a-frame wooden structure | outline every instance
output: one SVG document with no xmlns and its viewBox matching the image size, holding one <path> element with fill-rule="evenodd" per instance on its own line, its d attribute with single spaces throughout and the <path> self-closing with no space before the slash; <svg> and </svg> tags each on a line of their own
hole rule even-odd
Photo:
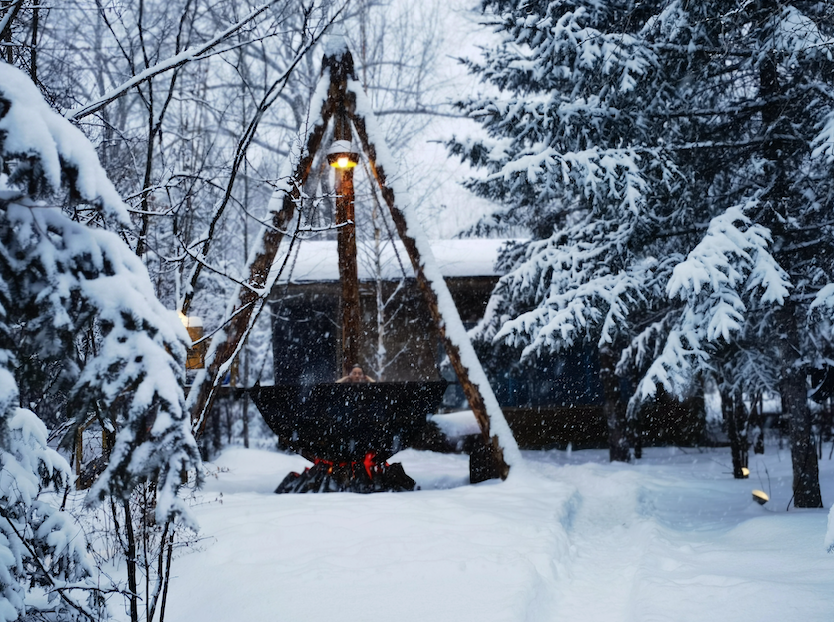
<svg viewBox="0 0 834 622">
<path fill-rule="evenodd" d="M 390 159 L 364 91 L 355 78 L 352 55 L 345 45 L 331 46 L 331 50 L 324 55 L 319 94 L 327 87 L 324 101 L 312 101 L 310 127 L 297 166 L 283 192 L 280 208 L 273 211 L 271 226 L 265 228 L 259 248 L 250 261 L 250 272 L 245 285 L 240 287 L 234 305 L 228 310 L 225 330 L 216 336 L 208 352 L 205 371 L 196 378 L 187 400 L 195 434 L 201 434 L 221 379 L 232 364 L 264 303 L 271 287 L 270 272 L 280 243 L 294 216 L 301 193 L 330 122 L 334 122 L 334 139 L 350 141 L 353 127 L 401 239 L 410 258 L 419 287 L 424 296 L 451 363 L 481 430 L 485 447 L 480 451 L 483 475 L 479 479 L 494 477 L 506 478 L 512 465 L 521 458 L 515 441 L 469 340 L 445 282 L 436 265 L 431 251 L 413 215 L 397 203 L 396 182 L 389 180 L 387 168 Z M 337 204 L 337 220 L 350 216 Z M 350 347 L 350 335 L 343 335 L 343 343 Z M 343 292 L 343 296 L 352 297 L 351 292 Z"/>
</svg>

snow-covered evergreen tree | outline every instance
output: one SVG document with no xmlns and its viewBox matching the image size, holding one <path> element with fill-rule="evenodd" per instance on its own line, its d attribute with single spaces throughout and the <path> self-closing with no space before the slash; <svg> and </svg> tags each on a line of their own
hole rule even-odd
<svg viewBox="0 0 834 622">
<path fill-rule="evenodd" d="M 481 122 L 489 137 L 475 142 L 453 141 L 452 150 L 487 172 L 468 184 L 476 193 L 500 202 L 503 207 L 489 218 L 499 225 L 525 225 L 534 238 L 513 261 L 496 289 L 488 315 L 477 330 L 478 338 L 523 346 L 522 357 L 590 344 L 600 351 L 612 459 L 628 459 L 628 447 L 624 430 L 625 400 L 619 394 L 620 384 L 613 371 L 620 351 L 642 324 L 651 324 L 653 301 L 663 294 L 662 276 L 675 263 L 666 238 L 656 235 L 680 224 L 679 203 L 671 199 L 682 192 L 683 180 L 671 157 L 653 137 L 661 133 L 664 121 L 651 112 L 667 105 L 655 51 L 644 45 L 640 31 L 644 19 L 630 2 L 527 2 L 487 1 L 482 4 L 506 40 L 484 54 L 484 62 L 470 67 L 491 85 L 491 94 L 463 104 L 469 115 Z"/>
<path fill-rule="evenodd" d="M 89 497 L 91 504 L 108 495 L 126 498 L 140 481 L 155 481 L 158 494 L 156 513 L 159 522 L 188 515 L 177 495 L 184 472 L 200 464 L 184 406 L 182 382 L 187 335 L 175 314 L 157 302 L 145 268 L 119 236 L 104 227 L 123 227 L 129 222 L 124 205 L 99 164 L 93 148 L 80 131 L 49 108 L 28 78 L 11 66 L 0 62 L 0 333 L 0 448 L 5 476 L 0 481 L 0 513 L 18 537 L 17 543 L 4 528 L 2 563 L 13 570 L 0 574 L 5 598 L 3 615 L 12 620 L 13 609 L 22 615 L 27 607 L 23 597 L 33 581 L 50 586 L 57 597 L 66 581 L 78 581 L 90 573 L 83 559 L 83 544 L 59 511 L 37 500 L 37 491 L 52 481 L 63 483 L 70 477 L 67 463 L 45 444 L 45 427 L 25 408 L 51 392 L 65 392 L 62 409 L 71 440 L 79 427 L 93 420 L 114 434 L 107 467 L 94 484 Z"/>
<path fill-rule="evenodd" d="M 96 574 L 85 547 L 85 538 L 72 517 L 41 496 L 50 488 L 68 486 L 72 475 L 70 467 L 59 454 L 47 446 L 47 429 L 38 417 L 29 410 L 9 405 L 3 411 L 2 427 L 0 431 L 0 508 L 0 620 L 33 619 L 56 620 L 84 620 L 106 618 Z M 13 380 L 4 368 L 2 375 L 4 405 L 14 396 Z"/>
<path fill-rule="evenodd" d="M 832 281 L 829 209 L 832 201 L 834 10 L 830 3 L 757 1 L 732 6 L 722 2 L 536 1 L 486 0 L 481 4 L 505 40 L 471 68 L 491 84 L 491 95 L 464 105 L 469 114 L 480 121 L 490 137 L 473 143 L 453 142 L 453 150 L 485 170 L 469 187 L 505 205 L 491 221 L 527 224 L 534 238 L 498 286 L 479 336 L 524 345 L 526 352 L 569 347 L 580 338 L 622 352 L 617 372 L 646 375 L 631 403 L 631 412 L 660 385 L 680 395 L 703 371 L 721 372 L 726 394 L 779 390 L 791 421 L 797 506 L 820 504 L 806 400 L 806 378 L 810 367 L 827 365 L 832 356 L 829 313 L 826 286 Z"/>
<path fill-rule="evenodd" d="M 690 368 L 679 379 L 685 381 L 705 365 L 723 370 L 724 395 L 779 390 L 790 427 L 796 506 L 821 506 L 807 395 L 808 371 L 828 365 L 833 355 L 829 317 L 821 317 L 820 295 L 834 278 L 831 261 L 834 245 L 829 215 L 834 195 L 830 135 L 834 58 L 834 7 L 829 3 L 759 1 L 731 9 L 723 3 L 671 4 L 647 26 L 646 35 L 653 45 L 680 50 L 676 55 L 687 60 L 686 74 L 694 83 L 676 113 L 687 119 L 707 119 L 690 141 L 676 144 L 678 165 L 692 167 L 693 206 L 712 219 L 704 237 L 675 270 L 666 293 L 685 302 L 662 353 L 652 366 L 637 394 L 638 399 L 658 383 L 677 385 L 668 372 Z M 667 64 L 674 55 L 669 52 L 662 57 Z M 684 348 L 676 351 L 674 341 Z"/>
</svg>

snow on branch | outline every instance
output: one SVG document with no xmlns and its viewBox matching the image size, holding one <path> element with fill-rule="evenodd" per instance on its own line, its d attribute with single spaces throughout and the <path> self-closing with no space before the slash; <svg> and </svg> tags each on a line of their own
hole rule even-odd
<svg viewBox="0 0 834 622">
<path fill-rule="evenodd" d="M 584 25 L 584 21 L 590 21 L 586 15 L 588 11 L 583 7 L 579 7 L 574 11 L 567 11 L 558 19 L 544 45 L 534 50 L 536 54 L 548 58 L 559 58 L 564 68 L 570 72 L 599 72 L 604 75 L 616 75 L 619 71 L 619 90 L 624 93 L 633 90 L 637 83 L 636 76 L 643 76 L 656 61 L 654 56 L 649 49 L 642 45 L 640 40 L 627 33 L 617 33 L 603 32 L 595 28 Z"/>
<path fill-rule="evenodd" d="M 830 310 L 834 308 L 834 283 L 828 283 L 818 291 L 814 299 L 809 308 L 811 310 L 817 309 L 823 306 Z"/>
<path fill-rule="evenodd" d="M 601 346 L 613 342 L 617 333 L 625 323 L 631 309 L 645 301 L 644 294 L 653 275 L 656 262 L 651 256 L 619 271 L 608 265 L 608 260 L 631 234 L 627 223 L 608 232 L 601 223 L 583 223 L 566 232 L 559 233 L 547 240 L 530 244 L 524 262 L 501 279 L 498 292 L 504 292 L 505 304 L 510 300 L 531 303 L 534 308 L 514 315 L 513 319 L 503 318 L 503 324 L 492 338 L 493 342 L 503 341 L 511 346 L 524 346 L 523 358 L 541 351 L 556 351 L 568 348 L 581 341 L 594 340 Z"/>
<path fill-rule="evenodd" d="M 53 485 L 57 490 L 72 480 L 72 469 L 65 459 L 47 444 L 47 428 L 31 410 L 13 407 L 3 423 L 4 442 L 0 448 L 0 576 L 4 588 L 0 597 L 0 620 L 29 619 L 58 619 L 72 621 L 99 619 L 76 599 L 79 593 L 96 590 L 94 565 L 86 547 L 86 539 L 75 519 L 38 496 Z M 36 567 L 37 582 L 46 590 L 46 603 L 40 604 L 27 593 L 32 587 L 34 577 L 29 572 Z M 41 618 L 44 609 L 53 611 L 56 617 Z"/>
<path fill-rule="evenodd" d="M 660 356 L 656 358 L 640 382 L 628 405 L 629 412 L 633 413 L 639 404 L 657 393 L 657 385 L 661 385 L 671 394 L 682 395 L 696 373 L 701 370 L 709 368 L 709 354 L 702 346 L 703 327 L 700 319 L 694 310 L 686 309 L 680 318 L 676 327 L 669 332 Z"/>
<path fill-rule="evenodd" d="M 822 125 L 821 131 L 813 140 L 811 144 L 813 148 L 812 155 L 813 158 L 824 158 L 828 164 L 834 163 L 834 111 L 832 111 L 821 125 Z"/>
<path fill-rule="evenodd" d="M 771 235 L 766 227 L 751 222 L 744 212 L 754 206 L 756 202 L 752 201 L 745 206 L 733 206 L 717 217 L 713 218 L 703 239 L 689 254 L 686 260 L 675 267 L 667 287 L 667 293 L 670 298 L 679 297 L 684 300 L 698 296 L 707 285 L 715 301 L 725 303 L 739 313 L 743 313 L 744 308 L 739 291 L 744 284 L 746 291 L 762 287 L 761 302 L 783 304 L 791 286 L 789 277 L 768 251 Z M 722 327 L 720 334 L 725 340 L 729 339 L 728 329 L 733 322 L 729 320 L 728 324 Z M 711 341 L 718 337 L 715 333 L 708 336 Z"/>
<path fill-rule="evenodd" d="M 213 48 L 228 38 L 275 4 L 279 0 L 273 0 L 257 7 L 240 20 L 204 43 L 190 47 L 183 51 L 148 68 L 84 106 L 68 111 L 65 116 L 68 120 L 76 121 L 95 113 L 130 90 L 157 75 L 174 69 L 194 60 L 198 60 Z"/>
<path fill-rule="evenodd" d="M 834 337 L 834 283 L 826 283 L 816 294 L 807 311 L 811 325 L 816 325 L 816 330 L 829 338 Z M 812 316 L 816 316 L 812 321 Z"/>
<path fill-rule="evenodd" d="M 652 322 L 642 329 L 636 336 L 632 337 L 630 343 L 622 352 L 616 368 L 617 375 L 626 378 L 633 369 L 642 369 L 656 359 L 662 351 L 670 325 L 676 320 L 676 314 L 673 312 L 665 314 L 659 321 Z"/>
<path fill-rule="evenodd" d="M 161 522 L 178 515 L 188 520 L 189 513 L 177 496 L 183 472 L 199 466 L 199 454 L 190 430 L 182 389 L 187 333 L 174 312 L 165 308 L 158 300 L 144 264 L 115 233 L 75 221 L 58 205 L 54 195 L 65 191 L 72 205 L 92 204 L 121 223 L 129 222 L 120 198 L 103 171 L 93 148 L 80 131 L 47 106 L 37 89 L 22 72 L 0 62 L 0 157 L 11 170 L 9 177 L 0 176 L 0 330 L 11 351 L 0 354 L 1 397 L 7 407 L 0 415 L 8 414 L 9 398 L 18 389 L 10 373 L 17 355 L 60 367 L 69 395 L 66 416 L 77 427 L 95 413 L 102 426 L 117 432 L 108 467 L 91 489 L 91 502 L 109 493 L 126 498 L 142 480 L 158 482 L 157 516 Z"/>
<path fill-rule="evenodd" d="M 523 173 L 530 184 L 536 184 L 541 177 L 549 177 L 544 180 L 553 185 L 567 184 L 576 186 L 585 197 L 604 204 L 617 203 L 622 210 L 636 214 L 640 211 L 648 185 L 642 174 L 638 162 L 642 159 L 635 149 L 606 149 L 594 148 L 573 152 L 559 153 L 552 147 L 538 146 L 506 163 L 500 170 L 486 179 L 502 178 L 506 181 L 516 174 Z"/>
<path fill-rule="evenodd" d="M 811 18 L 805 15 L 794 6 L 787 4 L 781 8 L 781 12 L 774 18 L 776 22 L 770 39 L 765 46 L 787 53 L 792 62 L 803 56 L 812 58 L 817 57 L 830 61 L 834 60 L 834 56 L 831 51 L 834 46 L 834 39 L 825 37 Z"/>
<path fill-rule="evenodd" d="M 660 356 L 656 358 L 640 383 L 635 399 L 639 401 L 653 394 L 658 383 L 672 393 L 682 394 L 697 371 L 709 368 L 710 354 L 723 344 L 728 344 L 744 332 L 749 305 L 782 305 L 792 286 L 786 273 L 769 252 L 770 233 L 768 229 L 752 222 L 744 211 L 756 205 L 752 200 L 746 206 L 732 206 L 711 221 L 705 236 L 683 261 L 674 268 L 667 287 L 668 298 L 681 298 L 685 305 L 679 319 L 672 327 Z"/>
<path fill-rule="evenodd" d="M 69 172 L 72 189 L 81 199 L 100 206 L 107 215 L 123 225 L 129 226 L 130 221 L 126 206 L 100 164 L 95 150 L 82 132 L 49 107 L 38 90 L 25 74 L 11 65 L 0 63 L 0 146 L 3 158 L 11 167 L 10 184 L 27 176 L 32 172 L 41 183 L 41 192 L 58 192 L 64 180 L 62 176 Z"/>
</svg>

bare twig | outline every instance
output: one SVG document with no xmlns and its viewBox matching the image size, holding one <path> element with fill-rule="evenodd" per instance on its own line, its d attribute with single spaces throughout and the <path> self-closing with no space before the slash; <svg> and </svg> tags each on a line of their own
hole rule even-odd
<svg viewBox="0 0 834 622">
<path fill-rule="evenodd" d="M 150 67 L 106 93 L 95 101 L 82 107 L 71 110 L 66 113 L 66 118 L 72 121 L 77 121 L 97 112 L 129 91 L 157 75 L 173 70 L 189 62 L 202 59 L 211 49 L 238 31 L 275 4 L 279 0 L 272 0 L 256 8 L 243 18 L 205 43 L 191 47 L 173 56 Z"/>
</svg>

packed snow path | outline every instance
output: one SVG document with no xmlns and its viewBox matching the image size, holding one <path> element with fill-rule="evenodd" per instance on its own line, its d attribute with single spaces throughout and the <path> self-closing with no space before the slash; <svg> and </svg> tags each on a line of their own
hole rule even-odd
<svg viewBox="0 0 834 622">
<path fill-rule="evenodd" d="M 171 621 L 244 619 L 251 622 L 341 620 L 536 622 L 553 621 L 612 622 L 689 621 L 829 621 L 834 619 L 834 557 L 823 550 L 827 511 L 784 511 L 789 496 L 790 463 L 786 453 L 754 458 L 753 480 L 735 481 L 730 478 L 726 451 L 652 449 L 639 465 L 609 465 L 603 452 L 527 452 L 528 472 L 501 484 L 467 485 L 467 457 L 408 451 L 398 457 L 424 490 L 413 493 L 365 495 L 274 495 L 270 492 L 287 470 L 303 468 L 303 459 L 268 452 L 233 449 L 223 453 L 195 511 L 206 537 L 195 551 L 176 558 L 166 620 Z M 825 504 L 834 503 L 834 466 L 821 462 Z M 766 509 L 751 503 L 750 489 L 770 486 L 773 499 Z M 755 474 L 769 472 L 760 484 Z"/>
</svg>

